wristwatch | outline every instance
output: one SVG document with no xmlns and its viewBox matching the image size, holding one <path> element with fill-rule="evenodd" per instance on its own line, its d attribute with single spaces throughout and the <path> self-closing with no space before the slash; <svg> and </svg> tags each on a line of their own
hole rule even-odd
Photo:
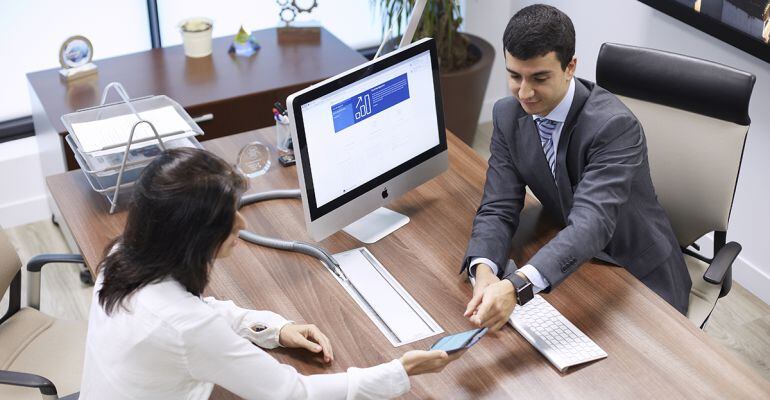
<svg viewBox="0 0 770 400">
<path fill-rule="evenodd" d="M 525 276 L 523 277 L 516 272 L 510 274 L 507 278 L 511 281 L 516 291 L 516 300 L 518 305 L 523 305 L 532 299 L 534 295 L 532 283 Z"/>
</svg>

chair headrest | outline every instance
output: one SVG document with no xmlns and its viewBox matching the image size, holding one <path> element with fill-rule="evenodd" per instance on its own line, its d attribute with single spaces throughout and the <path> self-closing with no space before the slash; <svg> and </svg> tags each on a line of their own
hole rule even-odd
<svg viewBox="0 0 770 400">
<path fill-rule="evenodd" d="M 598 85 L 615 94 L 664 105 L 743 125 L 750 125 L 748 111 L 751 94 L 757 77 L 753 74 L 709 61 L 683 55 L 652 49 L 612 43 L 603 43 L 598 56 L 596 76 Z"/>
</svg>

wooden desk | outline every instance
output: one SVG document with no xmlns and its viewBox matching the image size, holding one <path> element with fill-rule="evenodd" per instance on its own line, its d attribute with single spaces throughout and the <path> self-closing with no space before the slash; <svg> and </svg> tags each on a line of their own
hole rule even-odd
<svg viewBox="0 0 770 400">
<path fill-rule="evenodd" d="M 79 109 L 98 105 L 105 85 L 113 81 L 122 82 L 130 96 L 165 95 L 179 102 L 193 118 L 212 113 L 213 119 L 199 123 L 205 134 L 200 140 L 205 140 L 272 125 L 274 121 L 271 111 L 272 105 L 277 100 L 284 102 L 289 94 L 363 63 L 366 59 L 323 28 L 320 43 L 312 44 L 300 43 L 278 44 L 275 28 L 253 32 L 261 47 L 257 54 L 248 58 L 234 56 L 227 53 L 233 37 L 221 37 L 213 40 L 213 52 L 211 56 L 200 58 L 185 58 L 182 46 L 174 46 L 95 61 L 99 74 L 67 83 L 60 80 L 58 68 L 27 74 L 35 128 L 40 148 L 44 176 L 78 168 L 70 150 L 63 140 L 66 130 L 60 120 L 62 115 Z M 111 101 L 120 100 L 113 92 Z"/>
<path fill-rule="evenodd" d="M 414 377 L 408 398 L 462 399 L 493 398 L 770 398 L 770 384 L 698 329 L 623 269 L 587 262 L 546 299 L 602 347 L 610 357 L 561 374 L 510 326 L 490 335 L 439 374 Z M 231 300 L 244 307 L 273 310 L 292 320 L 315 323 L 333 340 L 336 361 L 326 368 L 303 352 L 283 349 L 270 351 L 282 362 L 290 364 L 305 374 L 339 372 L 353 366 L 371 366 L 400 356 L 405 350 L 426 348 L 438 338 L 434 337 L 394 349 L 320 263 L 311 257 L 239 243 L 230 258 L 216 262 L 207 294 Z M 472 328 L 462 314 L 472 290 L 458 273 L 474 214 L 481 197 L 486 163 L 454 135 L 449 135 L 450 171 L 412 191 L 393 203 L 391 208 L 410 216 L 412 222 L 368 248 L 448 333 Z M 122 231 L 126 212 L 108 216 L 107 201 L 91 191 L 79 170 L 48 178 L 49 186 L 91 269 L 100 261 L 104 246 Z M 246 207 L 243 211 L 252 230 L 276 236 L 308 240 L 299 201 L 281 200 Z M 535 199 L 528 200 L 512 256 L 521 265 L 557 231 L 541 213 Z M 273 131 L 261 129 L 203 143 L 209 149 L 232 163 L 241 145 L 256 139 L 273 143 Z M 267 175 L 252 180 L 252 191 L 298 187 L 295 168 L 282 168 L 275 163 Z M 344 233 L 338 233 L 320 243 L 333 253 L 362 245 Z M 235 398 L 218 387 L 211 398 Z"/>
</svg>

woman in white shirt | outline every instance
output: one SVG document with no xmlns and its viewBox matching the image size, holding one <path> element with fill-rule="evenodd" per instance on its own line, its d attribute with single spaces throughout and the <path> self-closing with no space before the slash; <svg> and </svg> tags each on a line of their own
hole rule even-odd
<svg viewBox="0 0 770 400">
<path fill-rule="evenodd" d="M 228 256 L 245 224 L 237 209 L 237 203 L 248 182 L 220 158 L 198 149 L 173 149 L 163 153 L 147 166 L 136 184 L 124 231 L 99 268 L 90 315 L 80 399 L 207 399 L 215 383 L 244 398 L 279 399 L 366 399 L 395 397 L 407 392 L 410 386 L 408 375 L 439 371 L 454 358 L 441 351 L 409 351 L 398 360 L 368 368 L 351 368 L 345 373 L 303 376 L 290 366 L 281 364 L 263 350 L 278 347 L 303 348 L 322 355 L 326 363 L 333 361 L 333 352 L 328 338 L 314 325 L 297 325 L 272 312 L 241 309 L 230 302 L 201 297 L 214 259 Z"/>
</svg>

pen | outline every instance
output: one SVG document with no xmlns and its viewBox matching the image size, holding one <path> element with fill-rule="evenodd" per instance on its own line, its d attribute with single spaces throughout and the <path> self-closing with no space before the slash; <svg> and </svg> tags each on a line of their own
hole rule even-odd
<svg viewBox="0 0 770 400">
<path fill-rule="evenodd" d="M 279 111 L 281 115 L 285 115 L 287 114 L 287 110 L 283 107 L 280 101 L 276 101 L 274 104 L 274 107 Z"/>
</svg>

